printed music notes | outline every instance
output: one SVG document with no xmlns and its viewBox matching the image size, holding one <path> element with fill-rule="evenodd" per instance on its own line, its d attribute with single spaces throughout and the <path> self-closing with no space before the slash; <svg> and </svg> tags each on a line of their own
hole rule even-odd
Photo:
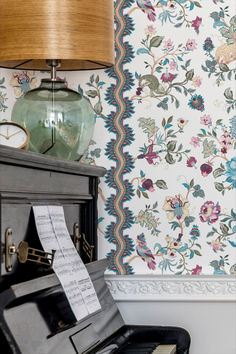
<svg viewBox="0 0 236 354">
<path fill-rule="evenodd" d="M 98 298 L 86 268 L 75 248 L 67 229 L 65 221 L 64 211 L 62 206 L 33 206 L 34 213 L 37 231 L 44 251 L 51 252 L 52 249 L 56 250 L 53 266 L 54 271 L 59 279 L 67 297 L 72 310 L 75 316 L 78 321 L 101 308 Z"/>
</svg>

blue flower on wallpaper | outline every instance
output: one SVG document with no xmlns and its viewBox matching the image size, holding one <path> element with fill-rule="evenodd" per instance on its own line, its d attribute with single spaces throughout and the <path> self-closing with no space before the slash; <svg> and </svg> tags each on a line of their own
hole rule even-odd
<svg viewBox="0 0 236 354">
<path fill-rule="evenodd" d="M 190 107 L 190 108 L 198 110 L 202 112 L 205 108 L 204 107 L 204 100 L 202 96 L 200 95 L 195 94 L 195 95 L 190 98 L 192 99 L 190 99 L 188 104 Z"/>
<path fill-rule="evenodd" d="M 227 177 L 226 182 L 230 182 L 235 189 L 236 187 L 236 157 L 233 157 L 231 160 L 226 162 L 226 173 L 225 173 Z"/>
</svg>

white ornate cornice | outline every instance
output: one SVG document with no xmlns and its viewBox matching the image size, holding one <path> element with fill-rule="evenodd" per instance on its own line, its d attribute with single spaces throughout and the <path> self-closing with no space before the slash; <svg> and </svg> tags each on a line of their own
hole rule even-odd
<svg viewBox="0 0 236 354">
<path fill-rule="evenodd" d="M 113 296 L 116 301 L 236 301 L 236 276 L 173 276 L 169 275 L 165 276 L 157 275 L 136 275 L 118 276 L 106 273 L 105 278 L 109 288 Z"/>
</svg>

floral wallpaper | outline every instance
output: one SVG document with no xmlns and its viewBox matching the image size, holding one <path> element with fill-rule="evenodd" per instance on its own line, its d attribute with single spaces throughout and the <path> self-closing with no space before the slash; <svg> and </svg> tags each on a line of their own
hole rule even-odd
<svg viewBox="0 0 236 354">
<path fill-rule="evenodd" d="M 90 100 L 96 116 L 95 134 L 83 161 L 87 163 L 107 167 L 107 173 L 99 186 L 99 256 L 110 259 L 110 271 L 119 274 L 223 274 L 236 274 L 236 115 L 235 111 L 236 103 L 235 81 L 236 75 L 236 24 L 235 5 L 233 0 L 115 0 L 115 10 L 116 65 L 105 71 L 74 73 L 65 72 L 58 74 L 67 80 L 70 87 L 77 90 Z M 25 92 L 39 85 L 44 73 L 0 69 L 0 120 L 10 120 L 13 103 Z"/>
</svg>

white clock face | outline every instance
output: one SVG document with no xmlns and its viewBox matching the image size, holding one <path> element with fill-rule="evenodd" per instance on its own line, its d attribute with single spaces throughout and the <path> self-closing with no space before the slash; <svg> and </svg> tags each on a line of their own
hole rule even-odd
<svg viewBox="0 0 236 354">
<path fill-rule="evenodd" d="M 26 144 L 28 140 L 28 136 L 25 130 L 20 125 L 12 123 L 6 123 L 1 123 L 0 126 L 0 144 L 12 147 L 19 148 L 23 148 Z"/>
</svg>

